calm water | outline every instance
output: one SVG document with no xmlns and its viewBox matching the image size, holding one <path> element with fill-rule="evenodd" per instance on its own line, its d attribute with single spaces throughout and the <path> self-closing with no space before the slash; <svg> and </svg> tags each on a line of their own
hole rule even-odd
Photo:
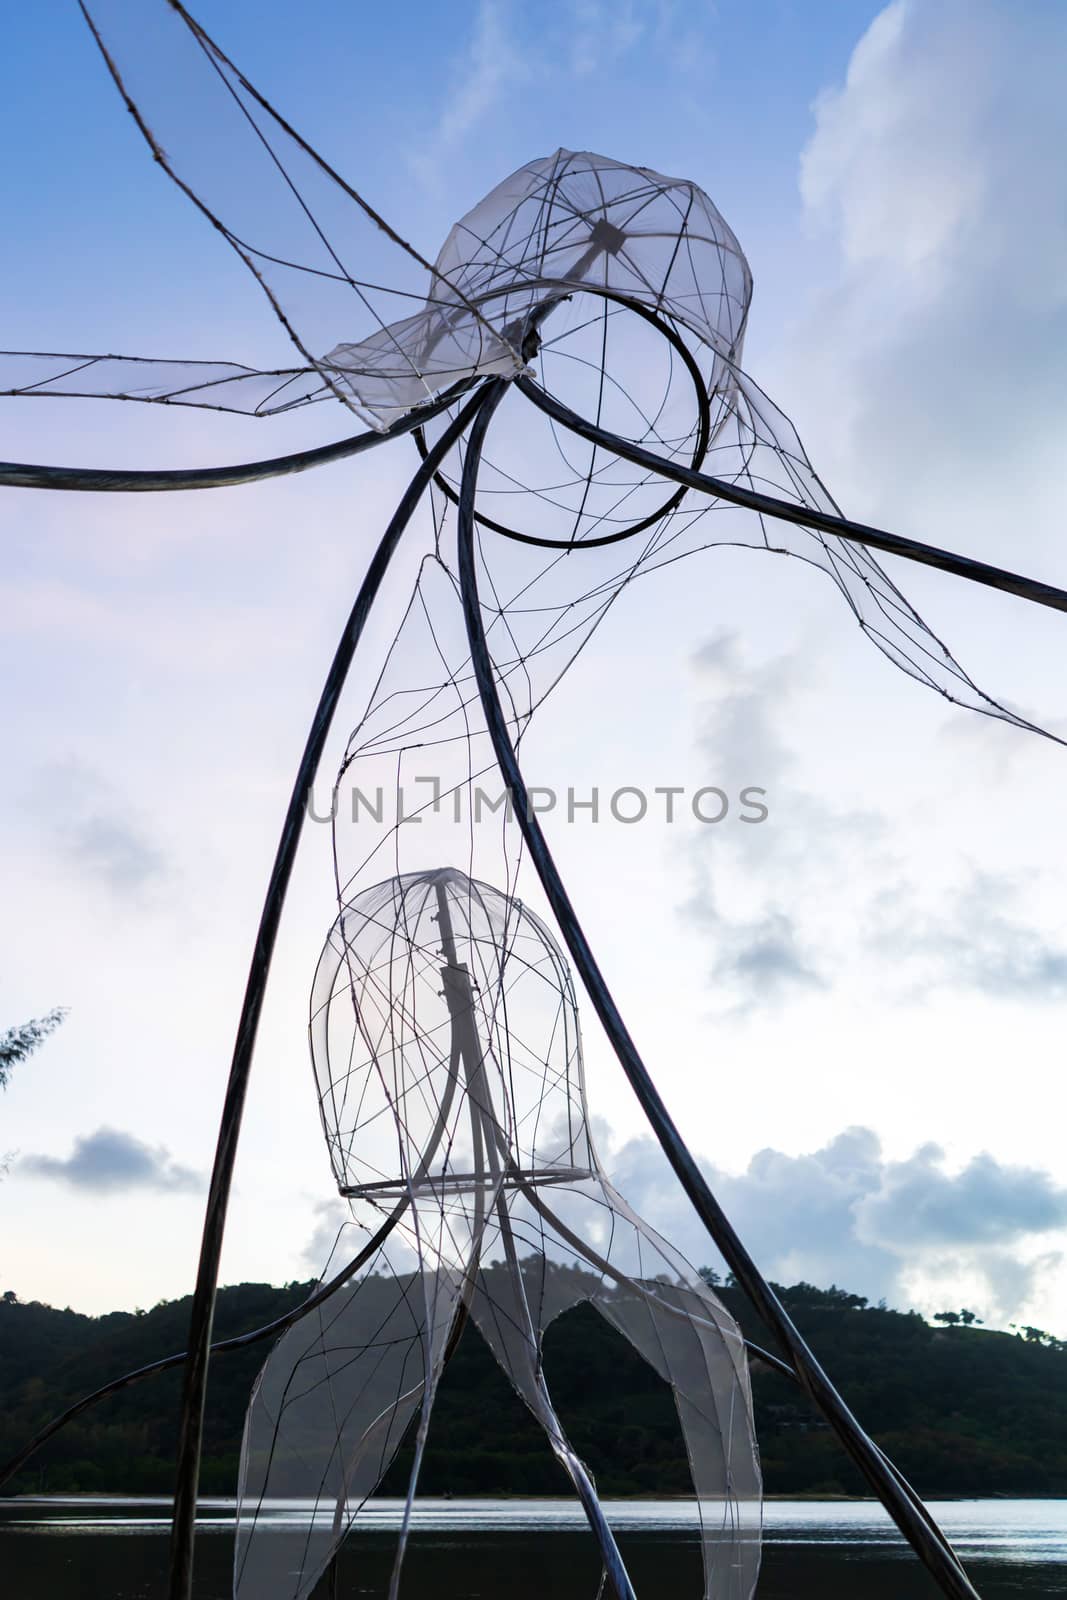
<svg viewBox="0 0 1067 1600">
<path fill-rule="evenodd" d="M 504 1591 L 510 1600 L 595 1600 L 598 1572 L 578 1508 L 558 1501 L 425 1501 L 419 1502 L 403 1588 L 403 1600 L 486 1600 Z M 165 1594 L 167 1502 L 78 1498 L 0 1501 L 0 1587 L 4 1600 L 155 1600 Z M 767 1505 L 765 1555 L 758 1600 L 932 1600 L 937 1591 L 911 1557 L 879 1506 L 862 1502 L 775 1502 Z M 984 1600 L 1067 1596 L 1067 1501 L 998 1500 L 936 1503 L 933 1509 L 961 1554 Z M 683 1501 L 608 1502 L 608 1511 L 641 1600 L 701 1594 L 694 1507 Z M 379 1500 L 366 1508 L 344 1551 L 342 1595 L 372 1600 L 385 1590 L 400 1502 Z M 197 1600 L 228 1600 L 232 1548 L 233 1502 L 204 1501 L 197 1561 Z M 306 1514 L 297 1503 L 276 1502 L 268 1510 L 275 1526 L 291 1526 Z"/>
</svg>

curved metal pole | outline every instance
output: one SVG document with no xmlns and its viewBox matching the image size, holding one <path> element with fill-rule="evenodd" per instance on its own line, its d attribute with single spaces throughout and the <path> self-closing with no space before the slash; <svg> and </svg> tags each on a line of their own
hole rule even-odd
<svg viewBox="0 0 1067 1600">
<path fill-rule="evenodd" d="M 698 416 L 690 467 L 698 471 L 706 458 L 712 432 L 710 407 L 703 376 L 687 344 L 674 327 L 649 307 L 600 285 L 588 285 L 588 292 L 625 308 L 653 326 L 672 347 L 689 374 L 693 386 Z M 625 540 L 653 526 L 679 505 L 686 491 L 684 485 L 672 493 L 657 509 L 622 529 L 577 541 L 532 535 L 476 512 L 476 519 L 479 524 L 515 541 L 542 548 L 559 549 L 578 543 L 585 549 L 601 547 Z M 538 331 L 548 316 L 569 294 L 541 302 L 526 320 L 522 349 L 525 360 L 532 362 L 539 348 Z M 447 499 L 458 506 L 458 494 L 446 478 L 439 472 L 434 481 Z M 426 451 L 425 432 L 421 426 L 413 431 L 415 444 L 421 455 Z M 491 291 L 484 298 L 489 300 L 510 290 Z"/>
<path fill-rule="evenodd" d="M 928 1571 L 952 1600 L 978 1600 L 977 1594 L 945 1536 L 917 1514 L 909 1493 L 845 1404 L 727 1218 L 674 1123 L 626 1027 L 568 897 L 527 792 L 497 693 L 481 615 L 474 550 L 474 505 L 481 452 L 488 423 L 507 386 L 503 380 L 495 380 L 471 430 L 461 484 L 458 530 L 460 588 L 472 662 L 489 734 L 526 843 L 557 922 L 595 1010 L 660 1145 L 708 1233 L 766 1323 L 778 1336 L 801 1382 Z"/>
<path fill-rule="evenodd" d="M 1067 591 L 1009 571 L 917 541 L 903 538 L 872 526 L 822 512 L 754 490 L 750 490 L 661 457 L 586 420 L 527 378 L 519 377 L 513 381 L 523 394 L 544 413 L 590 442 L 687 487 L 771 517 L 842 538 L 945 571 L 1050 608 L 1067 612 Z"/>
<path fill-rule="evenodd" d="M 520 1176 L 519 1185 L 527 1201 L 580 1256 L 584 1256 L 605 1276 L 617 1282 L 625 1282 L 624 1277 L 602 1256 L 571 1230 L 537 1193 L 535 1185 L 524 1182 Z M 927 1526 L 936 1540 L 944 1543 L 944 1537 L 933 1516 L 915 1491 L 880 1447 L 875 1446 L 887 1469 L 896 1479 L 907 1496 L 917 1515 Z M 780 1375 L 786 1377 L 802 1389 L 807 1388 L 795 1367 L 742 1336 L 742 1342 L 751 1359 L 761 1361 Z"/>
<path fill-rule="evenodd" d="M 156 492 L 206 489 L 240 485 L 293 474 L 356 455 L 392 438 L 409 433 L 444 410 L 471 387 L 471 379 L 454 386 L 436 400 L 404 416 L 383 432 L 371 430 L 327 445 L 264 460 L 213 468 L 142 470 L 73 468 L 22 463 L 0 462 L 0 487 L 89 492 Z"/>
<path fill-rule="evenodd" d="M 277 931 L 303 825 L 307 795 L 316 773 L 336 706 L 368 614 L 398 542 L 437 466 L 492 393 L 482 388 L 464 407 L 413 477 L 370 563 L 326 678 L 294 784 L 268 886 L 252 956 L 236 1038 L 208 1196 L 197 1281 L 193 1299 L 178 1451 L 171 1548 L 170 1600 L 191 1600 L 192 1556 L 206 1386 L 214 1308 L 226 1213 L 254 1046 Z"/>
</svg>

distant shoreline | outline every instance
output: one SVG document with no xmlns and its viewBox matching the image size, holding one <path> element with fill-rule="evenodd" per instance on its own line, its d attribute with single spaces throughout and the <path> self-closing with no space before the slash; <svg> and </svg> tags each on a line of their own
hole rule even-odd
<svg viewBox="0 0 1067 1600">
<path fill-rule="evenodd" d="M 861 1296 L 800 1283 L 777 1288 L 801 1329 L 875 1438 L 920 1493 L 945 1504 L 982 1498 L 1057 1502 L 1067 1497 L 1067 1341 L 1021 1337 L 968 1326 L 933 1328 L 917 1315 L 861 1306 Z M 669 1388 L 620 1334 L 587 1305 L 561 1315 L 545 1339 L 544 1373 L 572 1443 L 605 1497 L 623 1504 L 692 1495 L 690 1467 Z M 95 1319 L 33 1303 L 0 1304 L 0 1461 L 14 1457 L 48 1420 L 114 1379 L 183 1346 L 190 1310 L 185 1300 L 162 1303 L 140 1317 L 117 1313 Z M 419 1491 L 473 1501 L 551 1498 L 567 1487 L 537 1424 L 481 1339 L 461 1339 L 442 1378 L 434 1404 L 432 1444 L 420 1472 Z M 168 1496 L 172 1489 L 180 1374 L 132 1387 L 119 1403 L 71 1421 L 6 1487 L 10 1493 Z M 768 1502 L 861 1504 L 870 1487 L 794 1383 L 779 1373 L 754 1371 L 754 1417 Z M 212 1364 L 208 1413 L 212 1423 L 200 1479 L 203 1497 L 230 1497 L 237 1489 L 245 1415 L 263 1352 L 251 1346 Z M 216 1332 L 224 1339 L 270 1323 L 299 1305 L 307 1287 L 245 1284 L 220 1291 Z M 382 1487 L 387 1494 L 404 1495 L 412 1465 L 412 1441 L 402 1442 Z M 739 1291 L 724 1285 L 719 1294 L 751 1339 L 765 1338 Z"/>
</svg>

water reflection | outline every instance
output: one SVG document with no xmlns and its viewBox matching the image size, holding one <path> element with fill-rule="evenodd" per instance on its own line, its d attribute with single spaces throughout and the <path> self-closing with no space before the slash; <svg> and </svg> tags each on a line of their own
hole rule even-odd
<svg viewBox="0 0 1067 1600">
<path fill-rule="evenodd" d="M 577 1506 L 550 1500 L 464 1501 L 420 1501 L 403 1589 L 405 1600 L 483 1600 L 502 1594 L 511 1600 L 595 1600 L 599 1571 Z M 0 1562 L 5 1600 L 160 1600 L 164 1596 L 169 1518 L 168 1501 L 81 1498 L 0 1502 Z M 766 1548 L 758 1600 L 894 1600 L 932 1600 L 937 1591 L 917 1565 L 879 1506 L 864 1502 L 771 1502 L 766 1509 Z M 969 1568 L 984 1600 L 1062 1596 L 1067 1590 L 1067 1501 L 998 1501 L 947 1502 L 933 1507 Z M 640 1596 L 698 1596 L 702 1590 L 696 1508 L 690 1501 L 609 1501 L 607 1509 Z M 398 1501 L 375 1501 L 365 1508 L 342 1556 L 341 1595 L 371 1600 L 385 1592 L 400 1513 Z M 200 1514 L 196 1600 L 229 1600 L 233 1501 L 207 1500 Z M 270 1502 L 263 1510 L 270 1527 L 307 1526 L 310 1510 L 297 1502 Z"/>
</svg>

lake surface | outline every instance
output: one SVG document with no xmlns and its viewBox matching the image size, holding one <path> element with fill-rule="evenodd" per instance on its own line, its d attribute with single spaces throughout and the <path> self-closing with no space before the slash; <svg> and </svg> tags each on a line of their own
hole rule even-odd
<svg viewBox="0 0 1067 1600">
<path fill-rule="evenodd" d="M 600 1572 L 578 1506 L 553 1500 L 418 1501 L 402 1590 L 403 1600 L 486 1600 L 501 1593 L 514 1600 L 595 1600 Z M 161 1600 L 165 1593 L 169 1504 L 165 1501 L 80 1498 L 0 1500 L 0 1589 L 5 1600 Z M 764 1561 L 758 1600 L 932 1600 L 938 1592 L 896 1533 L 880 1506 L 866 1502 L 775 1502 L 767 1504 Z M 983 1500 L 931 1503 L 984 1600 L 1067 1596 L 1067 1501 Z M 640 1600 L 682 1600 L 702 1594 L 695 1506 L 684 1501 L 606 1502 Z M 401 1502 L 371 1501 L 345 1547 L 341 1571 L 341 1600 L 374 1600 L 386 1590 Z M 233 1502 L 206 1500 L 200 1508 L 196 1600 L 228 1600 L 233 1537 Z M 290 1529 L 307 1518 L 299 1502 L 271 1502 L 265 1509 L 271 1526 Z"/>
</svg>

